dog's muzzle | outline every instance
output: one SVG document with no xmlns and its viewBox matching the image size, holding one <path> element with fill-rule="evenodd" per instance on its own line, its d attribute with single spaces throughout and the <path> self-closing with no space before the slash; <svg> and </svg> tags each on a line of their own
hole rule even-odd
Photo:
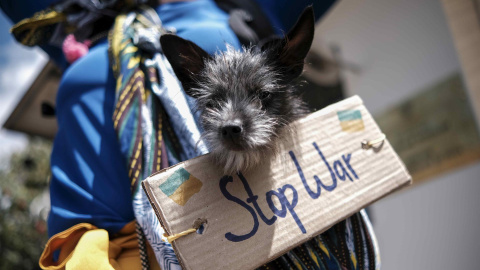
<svg viewBox="0 0 480 270">
<path fill-rule="evenodd" d="M 220 128 L 220 132 L 223 143 L 231 150 L 239 151 L 244 149 L 243 142 L 244 133 L 244 129 L 242 121 L 238 119 L 234 119 L 236 120 L 225 122 Z"/>
</svg>

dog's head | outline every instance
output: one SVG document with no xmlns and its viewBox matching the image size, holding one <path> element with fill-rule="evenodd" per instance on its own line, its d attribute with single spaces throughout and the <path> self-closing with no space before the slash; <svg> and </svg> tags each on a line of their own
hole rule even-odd
<svg viewBox="0 0 480 270">
<path fill-rule="evenodd" d="M 204 132 L 203 136 L 217 162 L 229 173 L 250 168 L 276 149 L 276 140 L 285 126 L 307 112 L 294 84 L 303 70 L 304 60 L 313 40 L 314 26 L 313 8 L 307 8 L 291 31 L 283 38 L 276 38 L 239 52 L 230 47 L 224 52 L 211 56 L 194 43 L 173 35 L 165 35 L 161 37 L 162 48 L 174 71 L 187 94 L 197 99 L 197 106 L 200 111 Z"/>
</svg>

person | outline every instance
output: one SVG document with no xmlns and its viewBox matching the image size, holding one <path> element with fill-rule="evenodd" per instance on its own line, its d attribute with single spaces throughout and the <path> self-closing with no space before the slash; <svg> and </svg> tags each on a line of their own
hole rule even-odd
<svg viewBox="0 0 480 270">
<path fill-rule="evenodd" d="M 54 141 L 51 159 L 52 176 L 50 185 L 51 209 L 48 221 L 49 243 L 45 249 L 40 262 L 42 268 L 47 269 L 76 265 L 83 269 L 96 268 L 100 266 L 133 269 L 141 267 L 138 245 L 136 222 L 142 216 L 135 212 L 135 198 L 132 204 L 132 194 L 138 194 L 138 183 L 133 185 L 129 168 L 131 161 L 134 134 L 129 134 L 129 128 L 122 129 L 128 133 L 124 137 L 120 136 L 113 117 L 120 102 L 118 95 L 119 77 L 111 67 L 112 49 L 105 32 L 111 28 L 96 30 L 99 21 L 113 24 L 115 17 L 111 17 L 111 10 L 124 1 L 105 1 L 103 6 L 96 6 L 97 10 L 104 11 L 105 20 L 92 15 L 88 1 L 76 0 L 65 0 L 55 8 L 66 10 L 71 5 L 77 4 L 84 8 L 78 13 L 70 14 L 70 20 L 81 25 L 77 30 L 90 45 L 86 54 L 69 63 L 60 48 L 67 35 L 57 33 L 66 29 L 59 24 L 45 32 L 51 42 L 43 43 L 42 47 L 64 71 L 56 99 L 56 113 L 59 129 Z M 229 23 L 229 14 L 220 8 L 211 0 L 180 1 L 176 0 L 163 1 L 151 5 L 161 20 L 162 27 L 196 43 L 210 54 L 226 49 L 226 44 L 241 50 L 241 43 Z M 329 269 L 341 265 L 353 265 L 349 256 L 343 257 L 338 254 L 332 239 L 356 228 L 364 233 L 355 237 L 356 244 L 365 243 L 365 251 L 352 251 L 358 260 L 374 269 L 377 255 L 374 238 L 365 214 L 359 214 L 353 218 L 342 223 L 315 240 L 318 247 L 331 248 L 330 253 L 336 255 L 329 258 L 323 256 L 319 248 L 311 248 Z M 163 168 L 204 152 L 188 152 L 189 145 L 174 128 L 174 124 L 156 132 L 166 140 L 159 140 L 160 160 L 153 168 Z M 286 32 L 304 8 L 310 1 L 275 1 L 259 0 L 257 4 L 262 8 L 276 33 Z M 160 245 L 156 236 L 147 234 L 147 251 L 150 268 L 174 269 L 179 267 L 169 244 Z M 1 0 L 0 6 L 14 22 L 33 16 L 36 11 L 44 10 L 56 2 L 52 0 L 36 0 L 7 1 Z M 268 266 L 274 269 L 285 269 L 299 264 L 299 256 L 310 249 L 304 246 Z M 163 113 L 163 124 L 176 116 Z M 145 223 L 155 223 L 151 215 Z M 189 106 L 193 102 L 185 97 Z M 190 115 L 195 119 L 195 114 L 191 110 Z M 296 6 L 286 8 L 280 5 Z M 133 127 L 135 123 L 124 124 Z M 148 169 L 142 172 L 148 176 Z M 318 18 L 322 12 L 318 11 Z"/>
</svg>

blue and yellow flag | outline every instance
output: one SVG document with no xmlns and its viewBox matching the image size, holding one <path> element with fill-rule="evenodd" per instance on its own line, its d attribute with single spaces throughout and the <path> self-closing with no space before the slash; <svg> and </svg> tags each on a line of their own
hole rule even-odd
<svg viewBox="0 0 480 270">
<path fill-rule="evenodd" d="M 345 110 L 343 111 L 338 111 L 337 114 L 342 130 L 346 132 L 355 132 L 364 130 L 364 121 L 363 123 L 361 112 L 358 110 Z"/>
<path fill-rule="evenodd" d="M 182 206 L 184 206 L 186 203 L 194 194 L 199 192 L 203 184 L 200 180 L 196 178 L 183 168 L 180 168 L 171 175 L 165 182 L 160 185 L 160 188 L 165 195 L 166 195 L 176 203 Z"/>
</svg>

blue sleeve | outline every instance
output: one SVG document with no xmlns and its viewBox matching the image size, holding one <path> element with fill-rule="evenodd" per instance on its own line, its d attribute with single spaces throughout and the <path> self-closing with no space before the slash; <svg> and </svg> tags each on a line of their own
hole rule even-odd
<svg viewBox="0 0 480 270">
<path fill-rule="evenodd" d="M 109 65 L 108 45 L 105 41 L 92 48 L 88 54 L 78 60 L 65 71 L 58 91 L 56 108 L 59 130 L 55 139 L 51 159 L 52 177 L 50 186 L 52 207 L 48 221 L 49 236 L 67 229 L 76 224 L 86 222 L 114 233 L 121 229 L 124 225 L 134 219 L 130 186 L 126 165 L 112 120 L 115 100 L 115 80 Z M 228 25 L 228 16 L 209 0 L 199 0 L 194 2 L 180 2 L 162 5 L 156 9 L 165 26 L 175 28 L 180 36 L 193 41 L 210 53 L 225 49 L 227 43 L 239 49 L 241 45 Z"/>
<path fill-rule="evenodd" d="M 210 54 L 212 54 L 219 50 L 226 50 L 226 43 L 238 49 L 241 49 L 241 45 L 232 29 L 228 26 L 229 15 L 220 9 L 216 5 L 212 0 L 195 0 L 197 1 L 175 2 L 163 4 L 156 8 L 157 12 L 165 27 L 172 27 L 176 29 L 176 34 L 183 38 L 190 40 L 194 42 Z"/>
<path fill-rule="evenodd" d="M 52 177 L 50 186 L 52 207 L 48 221 L 50 236 L 79 223 L 86 222 L 106 229 L 111 232 L 115 232 L 119 230 L 127 223 L 134 219 L 131 203 L 130 185 L 124 159 L 121 152 L 112 120 L 115 90 L 114 79 L 108 61 L 108 44 L 105 42 L 93 48 L 87 55 L 76 62 L 65 72 L 60 85 L 57 97 L 56 107 L 59 130 L 55 138 L 51 161 Z"/>
</svg>

